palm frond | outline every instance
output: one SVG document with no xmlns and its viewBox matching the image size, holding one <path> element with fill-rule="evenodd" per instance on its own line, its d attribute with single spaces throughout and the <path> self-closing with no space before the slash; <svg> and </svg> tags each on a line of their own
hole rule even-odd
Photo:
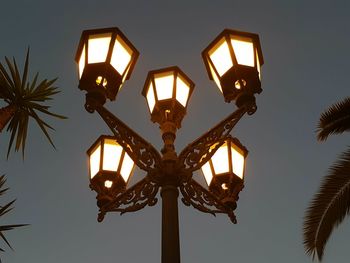
<svg viewBox="0 0 350 263">
<path fill-rule="evenodd" d="M 25 61 L 25 65 L 24 68 L 21 83 L 22 81 L 21 90 L 25 90 L 25 86 L 27 82 L 28 71 L 29 61 L 29 47 L 28 47 Z"/>
<path fill-rule="evenodd" d="M 20 92 L 19 88 L 21 85 L 20 77 L 19 76 L 19 72 L 16 72 L 17 66 L 13 65 L 12 64 L 10 60 L 6 57 L 5 58 L 6 62 L 8 67 L 10 71 L 11 76 L 13 84 L 14 91 L 15 95 L 16 93 L 19 94 Z M 15 63 L 15 60 L 14 61 Z"/>
<path fill-rule="evenodd" d="M 0 238 L 12 249 L 13 249 L 8 241 L 5 236 L 4 233 L 6 231 L 12 230 L 12 229 L 20 227 L 26 226 L 29 224 L 13 224 L 9 225 L 0 225 Z M 12 201 L 3 206 L 0 206 L 0 217 L 2 217 L 6 214 L 8 213 L 14 208 L 13 205 L 15 201 L 15 200 Z M 8 188 L 4 189 L 3 188 L 6 181 L 5 175 L 1 175 L 0 178 L 0 191 L 2 194 L 7 191 Z M 4 252 L 4 249 L 0 248 L 0 251 Z"/>
<path fill-rule="evenodd" d="M 6 180 L 5 175 L 1 175 L 0 178 L 0 196 L 6 193 L 9 188 L 7 188 L 3 189 L 4 185 L 6 182 Z"/>
<path fill-rule="evenodd" d="M 37 72 L 30 86 L 29 90 L 29 94 L 31 94 L 34 89 L 35 89 L 37 80 L 39 75 L 39 73 Z M 29 84 L 28 82 L 28 86 L 29 88 Z"/>
<path fill-rule="evenodd" d="M 6 243 L 11 249 L 12 250 L 13 250 L 12 246 L 10 244 L 3 233 L 3 232 L 7 231 L 12 230 L 19 227 L 28 226 L 28 224 L 16 224 L 14 225 L 4 225 L 0 226 L 0 236 Z M 3 248 L 2 250 L 1 248 L 0 250 L 4 252 Z"/>
<path fill-rule="evenodd" d="M 8 158 L 12 148 L 14 145 L 15 151 L 21 150 L 24 159 L 25 148 L 28 129 L 29 119 L 34 119 L 52 146 L 56 148 L 46 128 L 53 129 L 50 125 L 46 123 L 38 113 L 60 119 L 66 119 L 65 116 L 53 113 L 48 109 L 51 108 L 43 103 L 51 100 L 54 95 L 60 92 L 57 87 L 53 86 L 57 78 L 50 80 L 45 79 L 41 81 L 38 81 L 38 72 L 31 83 L 27 80 L 29 72 L 29 48 L 28 48 L 25 60 L 23 73 L 21 75 L 15 59 L 11 62 L 6 56 L 5 59 L 8 70 L 8 73 L 4 67 L 0 62 L 0 98 L 4 99 L 9 104 L 14 106 L 15 112 L 8 123 L 7 130 L 10 134 L 9 146 L 8 147 L 7 156 Z"/>
<path fill-rule="evenodd" d="M 42 131 L 45 135 L 53 147 L 55 148 L 55 146 L 48 133 L 45 127 L 45 126 L 50 128 L 53 129 L 52 127 L 47 124 L 42 120 L 40 119 L 36 113 L 32 110 L 31 111 L 31 115 L 35 117 L 34 118 L 41 129 Z"/>
<path fill-rule="evenodd" d="M 303 225 L 304 243 L 306 252 L 314 258 L 317 256 L 319 260 L 322 260 L 325 246 L 334 228 L 337 227 L 350 212 L 350 146 L 329 170 L 329 174 L 325 177 L 319 189 L 314 198 L 311 202 L 305 216 Z"/>
<path fill-rule="evenodd" d="M 9 145 L 7 153 L 7 158 L 9 157 L 10 151 L 12 147 L 13 142 L 16 137 L 17 133 L 17 131 L 19 124 L 19 111 L 17 111 L 12 118 L 8 126 L 7 131 L 9 131 L 11 135 L 10 138 Z"/>
<path fill-rule="evenodd" d="M 0 71 L 4 78 L 8 84 L 8 86 L 13 87 L 14 85 L 14 84 L 10 76 L 7 72 L 4 66 L 0 63 Z"/>
<path fill-rule="evenodd" d="M 12 210 L 13 208 L 12 206 L 16 200 L 12 200 L 12 201 L 3 206 L 0 207 L 0 217 L 6 214 Z"/>
<path fill-rule="evenodd" d="M 12 89 L 13 84 L 10 77 L 1 63 L 0 64 L 0 98 L 5 100 L 7 102 L 11 100 L 13 100 L 14 96 Z"/>
<path fill-rule="evenodd" d="M 318 140 L 323 141 L 327 139 L 329 135 L 342 133 L 345 131 L 350 131 L 350 97 L 348 97 L 343 100 L 339 102 L 334 104 L 323 113 L 322 113 L 318 124 L 317 135 Z"/>
</svg>

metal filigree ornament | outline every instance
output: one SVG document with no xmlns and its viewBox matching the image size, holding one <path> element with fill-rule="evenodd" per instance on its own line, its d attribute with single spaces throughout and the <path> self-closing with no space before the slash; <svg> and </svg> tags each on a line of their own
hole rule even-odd
<svg viewBox="0 0 350 263">
<path fill-rule="evenodd" d="M 191 205 L 200 211 L 215 215 L 219 213 L 227 214 L 233 223 L 237 222 L 234 211 L 236 207 L 235 203 L 238 199 L 238 194 L 243 187 L 236 187 L 230 193 L 226 192 L 218 195 L 205 189 L 199 184 L 192 179 L 193 172 L 197 170 L 213 156 L 216 151 L 224 142 L 227 136 L 242 116 L 246 113 L 246 109 L 239 109 L 233 113 L 212 129 L 185 148 L 175 160 L 164 160 L 153 146 L 144 139 L 134 132 L 125 124 L 101 105 L 95 108 L 100 115 L 107 124 L 113 133 L 116 140 L 125 150 L 130 156 L 138 167 L 148 172 L 147 176 L 129 189 L 100 189 L 92 188 L 98 193 L 97 197 L 100 210 L 98 217 L 98 222 L 102 221 L 107 212 L 117 212 L 124 213 L 136 211 L 141 209 L 148 205 L 153 207 L 157 202 L 157 196 L 159 188 L 170 180 L 175 180 L 174 184 L 178 186 L 182 195 L 182 201 L 187 206 Z M 163 152 L 163 156 L 167 156 L 167 152 Z M 173 146 L 168 149 L 174 149 Z"/>
<path fill-rule="evenodd" d="M 160 165 L 161 161 L 161 156 L 157 150 L 148 142 L 130 128 L 119 119 L 111 113 L 103 106 L 97 106 L 96 110 L 108 126 L 113 133 L 117 141 L 122 145 L 125 150 L 130 156 L 138 167 L 143 170 L 147 172 L 152 172 L 156 167 Z"/>
<path fill-rule="evenodd" d="M 149 176 L 146 176 L 145 178 L 133 186 L 129 189 L 125 191 L 120 192 L 116 192 L 114 198 L 112 198 L 105 205 L 100 207 L 100 212 L 98 216 L 98 221 L 101 222 L 107 212 L 119 212 L 122 214 L 129 212 L 133 212 L 141 209 L 148 205 L 149 206 L 153 206 L 157 203 L 158 199 L 156 197 L 159 189 L 159 185 L 155 183 L 150 180 Z"/>
<path fill-rule="evenodd" d="M 201 168 L 201 166 L 207 162 L 221 145 L 238 122 L 249 109 L 245 107 L 242 107 L 231 114 L 225 119 L 218 124 L 200 137 L 190 144 L 181 152 L 179 156 L 180 162 L 184 164 L 187 169 L 192 172 Z"/>
<path fill-rule="evenodd" d="M 236 217 L 234 213 L 234 209 L 229 206 L 224 205 L 221 201 L 195 181 L 192 179 L 185 183 L 180 186 L 180 190 L 183 196 L 182 201 L 186 206 L 192 206 L 202 212 L 211 214 L 215 216 L 218 213 L 224 213 L 228 215 L 233 224 L 237 223 Z"/>
</svg>

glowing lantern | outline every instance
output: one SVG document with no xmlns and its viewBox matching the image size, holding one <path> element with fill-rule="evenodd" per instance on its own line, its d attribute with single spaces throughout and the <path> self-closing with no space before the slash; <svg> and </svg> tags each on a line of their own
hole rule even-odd
<svg viewBox="0 0 350 263">
<path fill-rule="evenodd" d="M 117 94 L 125 80 L 129 79 L 139 54 L 137 50 L 118 28 L 102 28 L 104 29 L 85 30 L 82 33 L 75 59 L 78 65 L 79 75 L 79 88 L 87 91 L 90 93 L 100 94 L 105 101 L 107 98 L 111 100 L 115 100 Z"/>
<path fill-rule="evenodd" d="M 124 190 L 132 172 L 134 167 L 134 162 L 121 146 L 116 141 L 112 136 L 101 135 L 97 140 L 90 148 L 87 152 L 89 159 L 89 172 L 91 185 L 92 189 L 100 193 L 110 189 L 111 190 Z"/>
<path fill-rule="evenodd" d="M 211 44 L 201 53 L 210 79 L 215 81 L 216 84 L 222 93 L 226 102 L 229 102 L 235 99 L 237 106 L 240 107 L 244 101 L 239 101 L 241 95 L 252 95 L 261 92 L 261 67 L 264 63 L 259 39 L 259 35 L 255 34 L 227 29 L 220 33 Z"/>
<path fill-rule="evenodd" d="M 245 166 L 245 159 L 248 153 L 247 149 L 235 138 L 229 137 L 224 144 L 220 146 L 208 162 L 203 165 L 201 169 L 211 192 L 215 194 L 221 200 L 231 203 L 235 203 L 237 197 L 239 192 L 243 187 Z"/>
<path fill-rule="evenodd" d="M 151 71 L 148 74 L 142 93 L 142 95 L 146 98 L 151 115 L 151 120 L 160 124 L 164 123 L 166 121 L 170 121 L 174 122 L 178 129 L 181 127 L 181 122 L 186 112 L 187 105 L 194 88 L 194 84 L 177 66 Z"/>
</svg>

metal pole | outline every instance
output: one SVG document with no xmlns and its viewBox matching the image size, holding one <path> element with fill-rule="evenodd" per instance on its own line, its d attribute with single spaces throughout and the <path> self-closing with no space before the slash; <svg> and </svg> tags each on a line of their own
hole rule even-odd
<svg viewBox="0 0 350 263">
<path fill-rule="evenodd" d="M 180 263 L 180 253 L 179 232 L 178 209 L 178 205 L 177 201 L 179 193 L 177 187 L 172 185 L 167 185 L 162 187 L 161 191 L 162 203 L 162 246 L 161 263 Z"/>
</svg>

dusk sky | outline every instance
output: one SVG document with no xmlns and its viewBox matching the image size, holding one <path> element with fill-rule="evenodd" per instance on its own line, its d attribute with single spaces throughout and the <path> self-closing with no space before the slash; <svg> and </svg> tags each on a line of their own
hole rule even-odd
<svg viewBox="0 0 350 263">
<path fill-rule="evenodd" d="M 232 133 L 249 149 L 246 167 L 245 187 L 241 193 L 236 212 L 238 225 L 232 224 L 226 215 L 213 216 L 185 206 L 179 198 L 181 262 L 188 263 L 236 262 L 243 263 L 311 263 L 311 258 L 305 254 L 302 239 L 302 222 L 307 207 L 329 167 L 349 143 L 349 135 L 334 136 L 322 143 L 317 142 L 315 133 L 319 116 L 330 105 L 349 95 L 350 45 L 350 1 L 299 0 L 191 1 L 153 1 L 92 1 L 2 0 L 0 22 L 0 61 L 4 64 L 4 56 L 14 56 L 22 69 L 27 47 L 30 46 L 30 63 L 31 77 L 39 70 L 41 78 L 58 78 L 57 85 L 61 91 L 50 104 L 53 112 L 68 116 L 68 120 L 45 119 L 57 129 L 50 133 L 58 150 L 53 149 L 34 122 L 30 124 L 24 162 L 21 155 L 13 153 L 6 159 L 9 136 L 3 131 L 0 142 L 0 174 L 6 173 L 10 190 L 0 203 L 17 198 L 14 210 L 2 219 L 1 224 L 27 223 L 31 225 L 8 232 L 6 236 L 16 251 L 11 251 L 3 242 L 0 247 L 7 249 L 1 256 L 4 263 L 33 263 L 160 262 L 161 234 L 161 202 L 137 212 L 121 215 L 110 212 L 102 223 L 97 222 L 98 210 L 94 193 L 89 188 L 88 170 L 86 150 L 102 134 L 112 134 L 97 114 L 89 114 L 84 110 L 85 94 L 78 89 L 78 73 L 74 58 L 82 30 L 107 27 L 119 27 L 141 54 L 130 79 L 123 86 L 115 102 L 107 102 L 106 107 L 157 148 L 163 147 L 158 125 L 151 122 L 146 101 L 141 93 L 148 71 L 170 66 L 177 65 L 192 79 L 196 86 L 188 107 L 188 112 L 177 135 L 176 148 L 178 153 L 187 145 L 233 111 L 235 106 L 225 102 L 214 82 L 209 80 L 201 55 L 202 51 L 223 29 L 227 28 L 259 34 L 265 63 L 262 68 L 262 93 L 257 96 L 258 111 L 253 115 L 243 117 Z M 333 233 L 326 247 L 323 262 L 349 262 L 350 220 L 346 220 Z M 145 174 L 137 169 L 131 182 L 139 181 Z M 203 183 L 201 171 L 194 176 Z"/>
</svg>

